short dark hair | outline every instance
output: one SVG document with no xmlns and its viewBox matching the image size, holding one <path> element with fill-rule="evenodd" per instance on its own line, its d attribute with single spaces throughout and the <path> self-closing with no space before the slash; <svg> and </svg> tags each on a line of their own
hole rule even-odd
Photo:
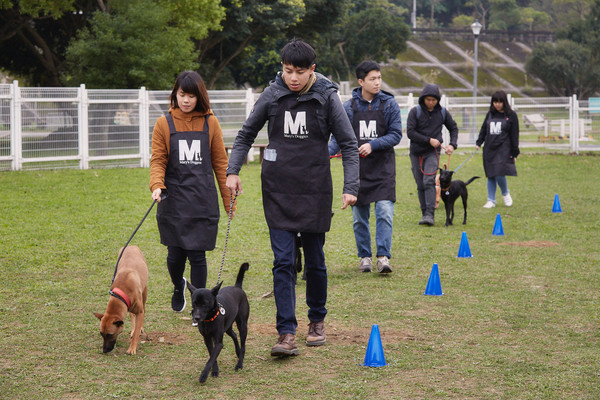
<svg viewBox="0 0 600 400">
<path fill-rule="evenodd" d="M 281 60 L 282 64 L 292 65 L 297 68 L 309 68 L 313 65 L 316 58 L 316 53 L 312 46 L 305 42 L 297 39 L 293 39 L 285 45 L 280 52 Z"/>
<path fill-rule="evenodd" d="M 355 71 L 357 79 L 359 79 L 364 80 L 364 79 L 372 70 L 379 71 L 381 70 L 380 65 L 375 62 L 370 60 L 367 60 L 362 62 L 357 66 Z"/>
<path fill-rule="evenodd" d="M 210 104 L 208 94 L 202 77 L 196 71 L 183 71 L 178 76 L 170 96 L 170 103 L 172 108 L 179 108 L 177 101 L 177 93 L 179 89 L 186 93 L 196 95 L 197 101 L 194 111 L 198 111 L 206 113 L 210 110 Z"/>
<path fill-rule="evenodd" d="M 503 112 L 507 115 L 509 115 L 512 111 L 512 110 L 508 101 L 507 95 L 503 90 L 499 90 L 494 93 L 491 98 L 490 111 L 492 112 L 496 111 L 496 110 L 493 104 L 495 101 L 498 102 L 502 102 L 503 104 Z"/>
</svg>

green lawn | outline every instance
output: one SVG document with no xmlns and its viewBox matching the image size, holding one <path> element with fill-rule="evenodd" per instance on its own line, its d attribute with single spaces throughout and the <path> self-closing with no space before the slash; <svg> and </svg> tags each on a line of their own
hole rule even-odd
<svg viewBox="0 0 600 400">
<path fill-rule="evenodd" d="M 300 357 L 274 361 L 268 354 L 276 339 L 274 299 L 270 296 L 272 256 L 260 196 L 260 166 L 255 163 L 243 167 L 241 176 L 244 188 L 231 228 L 223 280 L 232 285 L 241 262 L 251 263 L 244 284 L 251 306 L 248 346 L 244 369 L 236 374 L 233 344 L 228 337 L 219 359 L 221 375 L 200 386 L 198 376 L 208 357 L 199 332 L 191 326 L 188 310 L 180 315 L 170 311 L 171 286 L 165 264 L 166 249 L 160 244 L 153 211 L 132 241 L 143 250 L 150 270 L 146 330 L 136 356 L 126 356 L 128 338 L 122 334 L 113 353 L 102 354 L 99 323 L 91 312 L 104 312 L 119 247 L 123 246 L 151 204 L 147 169 L 119 169 L 1 172 L 0 264 L 3 277 L 0 284 L 0 398 L 11 399 L 312 399 L 600 399 L 599 317 L 600 258 L 598 225 L 600 209 L 598 156 L 540 155 L 525 149 L 517 162 L 519 176 L 507 178 L 515 205 L 488 210 L 481 207 L 486 201 L 485 177 L 469 184 L 469 223 L 462 227 L 462 206 L 457 202 L 455 226 L 444 227 L 443 209 L 437 211 L 435 227 L 418 226 L 420 211 L 407 155 L 397 156 L 397 196 L 392 257 L 393 273 L 388 276 L 358 273 L 350 210 L 341 210 L 341 160 L 332 159 L 335 216 L 325 247 L 329 276 L 327 346 L 308 349 L 304 344 L 307 325 L 303 280 L 297 286 Z M 378 324 L 387 366 L 379 368 L 362 367 L 372 325 Z M 215 285 L 223 250 L 226 221 L 222 219 L 217 248 L 209 254 L 209 286 Z M 438 265 L 444 296 L 423 295 L 433 263 Z M 483 174 L 480 152 L 455 173 L 456 180 Z M 473 258 L 456 258 L 463 230 L 467 235 Z M 496 215 L 500 213 L 505 236 L 492 236 Z M 453 154 L 449 169 L 455 169 L 469 154 Z M 555 195 L 559 195 L 563 213 L 551 212 Z"/>
</svg>

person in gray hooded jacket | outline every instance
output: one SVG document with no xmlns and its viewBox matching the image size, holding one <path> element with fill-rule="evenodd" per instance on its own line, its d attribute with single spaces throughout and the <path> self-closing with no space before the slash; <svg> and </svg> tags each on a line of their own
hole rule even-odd
<svg viewBox="0 0 600 400">
<path fill-rule="evenodd" d="M 274 258 L 273 267 L 273 282 L 275 302 L 277 310 L 276 319 L 279 338 L 271 350 L 271 356 L 282 357 L 300 354 L 295 339 L 297 324 L 295 313 L 295 257 L 297 232 L 301 233 L 306 275 L 306 302 L 308 306 L 309 329 L 306 339 L 306 346 L 319 346 L 325 344 L 324 318 L 326 314 L 327 284 L 327 272 L 324 253 L 325 232 L 329 231 L 332 218 L 333 191 L 328 148 L 328 142 L 331 132 L 335 136 L 343 155 L 344 184 L 342 199 L 342 210 L 356 203 L 359 185 L 359 168 L 357 140 L 337 92 L 337 86 L 323 76 L 314 71 L 316 55 L 313 48 L 303 41 L 291 40 L 280 52 L 283 69 L 262 93 L 235 140 L 227 170 L 227 186 L 232 193 L 241 193 L 240 169 L 258 133 L 267 121 L 269 144 L 265 150 L 261 176 L 263 208 L 269 231 Z"/>
<path fill-rule="evenodd" d="M 448 111 L 440 106 L 439 102 L 441 97 L 438 86 L 433 84 L 426 84 L 419 98 L 419 104 L 411 109 L 407 118 L 407 136 L 410 140 L 410 155 L 412 170 L 417 186 L 417 191 L 423 218 L 419 221 L 419 225 L 434 225 L 435 201 L 436 194 L 435 189 L 435 176 L 439 167 L 440 148 L 444 148 L 446 154 L 451 155 L 457 147 L 458 130 L 457 125 Z M 445 125 L 450 134 L 450 142 L 448 146 L 443 146 L 442 128 Z"/>
</svg>

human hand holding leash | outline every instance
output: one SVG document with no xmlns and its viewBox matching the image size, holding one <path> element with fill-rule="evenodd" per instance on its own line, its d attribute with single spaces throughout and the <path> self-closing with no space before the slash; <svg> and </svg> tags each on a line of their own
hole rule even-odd
<svg viewBox="0 0 600 400">
<path fill-rule="evenodd" d="M 370 143 L 365 143 L 358 148 L 360 156 L 366 157 L 367 156 L 372 153 L 372 148 Z"/>
</svg>

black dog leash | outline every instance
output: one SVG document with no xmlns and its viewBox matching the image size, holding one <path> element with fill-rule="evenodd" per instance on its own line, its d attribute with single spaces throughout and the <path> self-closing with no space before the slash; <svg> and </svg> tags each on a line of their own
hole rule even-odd
<svg viewBox="0 0 600 400">
<path fill-rule="evenodd" d="M 150 212 L 157 201 L 156 198 L 152 203 L 150 207 L 140 222 L 127 242 L 120 253 L 116 264 L 115 269 L 111 283 L 111 286 L 114 281 L 117 272 L 118 264 L 126 248 L 137 232 Z M 161 193 L 161 201 L 167 198 L 167 192 L 168 191 L 164 190 Z M 110 294 L 114 296 L 114 294 L 109 291 Z M 114 297 L 118 297 L 120 296 L 116 296 Z"/>
<path fill-rule="evenodd" d="M 231 219 L 233 210 L 233 206 L 238 195 L 237 190 L 236 193 L 235 198 L 232 194 L 231 197 L 230 209 L 228 215 L 228 221 L 225 241 L 223 254 L 220 268 L 217 281 L 217 285 L 219 284 L 225 260 L 225 258 L 227 247 L 228 240 L 230 229 Z"/>
</svg>

